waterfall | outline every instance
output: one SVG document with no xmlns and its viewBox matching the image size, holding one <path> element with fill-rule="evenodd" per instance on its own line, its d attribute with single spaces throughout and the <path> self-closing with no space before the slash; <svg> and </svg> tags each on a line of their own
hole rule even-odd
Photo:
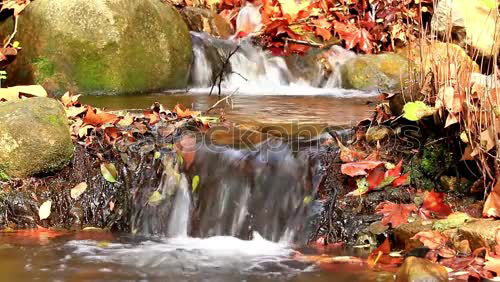
<svg viewBox="0 0 500 282">
<path fill-rule="evenodd" d="M 169 237 L 178 237 L 187 236 L 203 238 L 218 236 L 232 236 L 247 240 L 253 238 L 257 233 L 267 240 L 275 241 L 302 242 L 307 239 L 306 224 L 310 211 L 311 200 L 315 196 L 319 172 L 316 161 L 311 159 L 307 152 L 295 152 L 286 144 L 276 140 L 266 142 L 253 148 L 240 150 L 219 146 L 200 144 L 192 167 L 188 170 L 181 170 L 174 156 L 166 156 L 163 161 L 163 169 L 162 178 L 158 185 L 137 187 L 138 201 L 135 206 L 135 215 L 132 220 L 133 230 L 145 234 L 154 234 Z M 164 199 L 158 206 L 143 202 L 155 191 L 160 191 Z M 193 189 L 191 180 L 196 176 L 200 183 Z"/>
<path fill-rule="evenodd" d="M 367 94 L 360 91 L 341 89 L 341 73 L 340 68 L 343 63 L 354 56 L 353 52 L 346 50 L 339 46 L 334 46 L 325 50 L 312 50 L 304 56 L 293 55 L 289 56 L 274 56 L 269 52 L 253 44 L 250 39 L 230 40 L 219 39 L 204 33 L 192 32 L 194 60 L 190 77 L 190 93 L 207 93 L 218 76 L 222 73 L 221 91 L 226 95 L 235 92 L 246 95 L 328 95 L 346 97 Z"/>
</svg>

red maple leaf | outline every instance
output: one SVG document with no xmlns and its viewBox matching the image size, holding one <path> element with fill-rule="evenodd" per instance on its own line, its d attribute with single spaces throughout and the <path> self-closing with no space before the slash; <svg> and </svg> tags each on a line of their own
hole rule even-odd
<svg viewBox="0 0 500 282">
<path fill-rule="evenodd" d="M 366 53 L 371 53 L 373 46 L 372 41 L 373 39 L 370 33 L 364 28 L 359 28 L 351 24 L 346 24 L 336 21 L 334 24 L 334 29 L 339 35 L 341 39 L 345 40 L 347 49 L 352 49 L 357 46 Z"/>
<path fill-rule="evenodd" d="M 379 204 L 376 208 L 376 214 L 381 214 L 384 216 L 381 222 L 382 224 L 386 225 L 390 223 L 392 226 L 394 228 L 400 225 L 408 222 L 408 218 L 411 213 L 417 211 L 417 207 L 413 204 L 398 204 L 387 201 Z"/>
<path fill-rule="evenodd" d="M 444 198 L 445 194 L 437 192 L 426 192 L 424 198 L 423 205 L 422 203 L 421 211 L 425 216 L 429 217 L 431 212 L 435 214 L 436 216 L 441 217 L 446 217 L 453 212 L 452 211 L 451 207 L 444 202 Z"/>
</svg>

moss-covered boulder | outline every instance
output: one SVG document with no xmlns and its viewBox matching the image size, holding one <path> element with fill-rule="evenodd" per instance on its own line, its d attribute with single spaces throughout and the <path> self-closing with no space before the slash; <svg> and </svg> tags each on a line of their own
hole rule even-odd
<svg viewBox="0 0 500 282">
<path fill-rule="evenodd" d="M 48 98 L 31 98 L 23 100 L 0 103 L 0 178 L 24 177 L 52 172 L 62 168 L 69 163 L 73 155 L 73 147 L 66 116 L 63 106 L 56 100 Z"/>
<path fill-rule="evenodd" d="M 69 89 L 82 94 L 117 94 L 147 92 L 159 89 L 177 89 L 186 87 L 192 57 L 191 40 L 188 29 L 181 16 L 173 7 L 158 0 L 37 0 L 30 4 L 23 13 L 15 40 L 18 40 L 23 48 L 14 64 L 8 67 L 10 84 L 41 84 L 51 93 L 61 94 Z M 4 35 L 12 31 L 12 23 L 6 23 L 0 28 Z"/>
<path fill-rule="evenodd" d="M 346 62 L 341 68 L 342 78 L 342 86 L 345 88 L 363 90 L 398 91 L 405 85 L 409 77 L 409 63 L 407 59 L 397 54 L 391 53 L 385 53 L 387 54 L 367 55 L 358 56 Z"/>
</svg>

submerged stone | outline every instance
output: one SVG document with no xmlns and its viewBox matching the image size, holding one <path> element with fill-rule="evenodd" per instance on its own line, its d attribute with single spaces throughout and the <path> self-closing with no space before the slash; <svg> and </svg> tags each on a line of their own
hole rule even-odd
<svg viewBox="0 0 500 282">
<path fill-rule="evenodd" d="M 0 172 L 8 177 L 26 177 L 41 174 L 49 173 L 60 169 L 69 163 L 73 155 L 73 145 L 70 134 L 66 116 L 63 106 L 55 100 L 47 98 L 31 98 L 29 99 L 0 103 L 0 156 Z"/>
<path fill-rule="evenodd" d="M 68 90 L 72 90 L 81 94 L 104 94 L 108 95 L 152 91 L 158 89 L 178 89 L 186 87 L 192 58 L 191 41 L 188 29 L 181 16 L 172 6 L 153 0 L 78 0 L 66 1 L 38 0 L 28 6 L 20 20 L 16 38 L 23 48 L 17 59 L 7 70 L 11 84 L 42 84 L 49 92 L 61 94 Z M 12 25 L 4 24 L 1 29 L 3 35 L 12 32 Z"/>
</svg>

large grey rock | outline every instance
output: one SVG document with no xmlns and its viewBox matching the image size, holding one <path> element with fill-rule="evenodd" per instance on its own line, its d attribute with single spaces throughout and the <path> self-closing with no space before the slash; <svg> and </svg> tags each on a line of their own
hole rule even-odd
<svg viewBox="0 0 500 282">
<path fill-rule="evenodd" d="M 431 25 L 432 30 L 446 39 L 450 39 L 448 35 L 452 34 L 452 39 L 458 43 L 472 46 L 484 56 L 493 56 L 498 53 L 500 46 L 500 40 L 497 39 L 500 34 L 500 25 L 498 25 L 497 0 L 440 0 L 436 6 Z"/>
<path fill-rule="evenodd" d="M 23 100 L 0 103 L 0 175 L 11 177 L 24 177 L 56 171 L 69 163 L 73 155 L 73 145 L 65 112 L 63 107 L 58 101 L 48 98 L 31 98 Z"/>
<path fill-rule="evenodd" d="M 191 41 L 188 29 L 181 16 L 173 7 L 158 0 L 38 0 L 32 2 L 25 10 L 20 18 L 18 32 L 15 39 L 19 41 L 23 48 L 15 62 L 8 69 L 10 84 L 42 84 L 49 92 L 62 94 L 69 89 L 84 94 L 118 94 L 138 92 L 147 92 L 158 89 L 177 89 L 186 87 L 192 58 Z M 10 24 L 4 24 L 1 29 L 4 35 L 12 31 Z"/>
<path fill-rule="evenodd" d="M 398 91 L 402 89 L 409 77 L 409 63 L 407 59 L 397 54 L 391 53 L 385 53 L 387 54 L 367 55 L 358 56 L 348 61 L 341 67 L 342 81 L 342 86 L 345 88 L 363 90 Z"/>
</svg>

